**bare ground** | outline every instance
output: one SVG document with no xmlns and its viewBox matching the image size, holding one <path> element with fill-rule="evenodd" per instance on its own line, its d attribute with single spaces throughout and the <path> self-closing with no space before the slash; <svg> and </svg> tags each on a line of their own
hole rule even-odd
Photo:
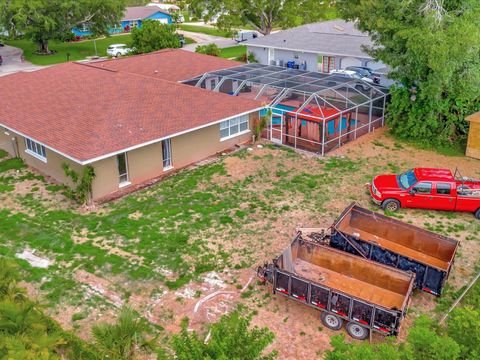
<svg viewBox="0 0 480 360">
<path fill-rule="evenodd" d="M 269 327 L 277 336 L 270 348 L 279 350 L 279 359 L 303 359 L 319 357 L 330 348 L 330 337 L 336 333 L 322 327 L 317 311 L 277 295 L 272 295 L 270 287 L 257 284 L 253 277 L 255 265 L 248 269 L 228 269 L 221 273 L 206 274 L 198 281 L 192 282 L 177 290 L 169 290 L 160 283 L 151 281 L 128 281 L 120 276 L 107 279 L 82 271 L 75 272 L 75 280 L 85 286 L 85 296 L 101 296 L 111 307 L 106 310 L 91 310 L 87 318 L 76 322 L 76 331 L 82 337 L 89 338 L 91 325 L 98 321 L 111 321 L 118 307 L 124 304 L 130 305 L 151 322 L 164 327 L 167 333 L 179 331 L 182 318 L 189 317 L 191 329 L 203 331 L 207 324 L 217 321 L 221 315 L 230 312 L 239 302 L 256 311 L 253 321 L 253 325 Z M 403 170 L 416 166 L 443 167 L 454 169 L 458 167 L 465 176 L 480 176 L 480 161 L 462 157 L 448 157 L 429 151 L 415 149 L 403 144 L 399 145 L 381 130 L 362 137 L 329 154 L 328 157 L 343 157 L 362 161 L 362 168 L 357 172 L 332 184 L 330 191 L 335 195 L 330 197 L 325 207 L 328 211 L 320 212 L 303 208 L 301 196 L 284 199 L 285 205 L 292 207 L 287 216 L 279 217 L 272 222 L 255 216 L 232 241 L 227 234 L 219 233 L 213 229 L 208 233 L 211 251 L 217 251 L 220 247 L 227 252 L 232 252 L 232 264 L 245 259 L 244 250 L 255 248 L 254 252 L 249 254 L 249 260 L 258 265 L 278 255 L 291 240 L 297 227 L 328 227 L 337 215 L 353 200 L 366 207 L 374 208 L 362 186 L 370 174 L 392 170 L 396 167 Z M 302 156 L 302 161 L 286 157 L 278 150 L 254 147 L 247 157 L 228 157 L 224 159 L 227 174 L 214 176 L 213 181 L 218 183 L 242 181 L 261 172 L 274 180 L 279 169 L 300 173 L 304 172 L 316 174 L 322 171 L 315 155 Z M 457 289 L 468 282 L 479 259 L 479 240 L 472 236 L 473 229 L 478 230 L 478 225 L 470 214 L 456 214 L 453 218 L 416 210 L 401 212 L 401 219 L 423 227 L 438 225 L 439 221 L 446 224 L 462 224 L 463 228 L 449 235 L 461 241 L 461 247 L 448 282 Z M 409 326 L 419 314 L 432 314 L 437 300 L 426 293 L 416 293 L 413 299 L 410 312 L 405 321 L 399 341 L 405 338 Z M 72 314 L 79 312 L 81 308 L 65 306 L 64 310 L 52 315 L 68 328 L 73 327 Z M 129 261 L 140 261 L 135 254 L 124 253 L 113 244 L 105 245 L 100 239 L 93 242 L 100 247 L 108 246 L 111 251 Z M 268 190 L 271 185 L 267 182 L 248 184 L 250 191 Z M 32 182 L 15 188 L 15 192 L 24 192 L 39 184 Z M 10 204 L 4 194 L 1 206 L 15 208 L 20 205 L 13 199 Z M 43 296 L 33 284 L 26 284 L 30 294 Z M 80 231 L 75 241 L 87 241 L 86 233 Z M 58 201 L 56 195 L 40 192 L 54 203 Z M 136 212 L 131 214 L 131 219 L 140 219 L 144 214 Z M 131 294 L 127 299 L 119 288 Z M 383 341 L 379 335 L 373 341 Z M 149 196 L 148 190 L 144 195 Z"/>
</svg>

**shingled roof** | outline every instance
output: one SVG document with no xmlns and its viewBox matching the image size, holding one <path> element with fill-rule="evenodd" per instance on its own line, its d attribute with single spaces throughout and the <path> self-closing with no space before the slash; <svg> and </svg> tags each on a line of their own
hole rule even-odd
<svg viewBox="0 0 480 360">
<path fill-rule="evenodd" d="M 127 151 L 131 148 L 145 145 L 175 135 L 213 124 L 237 115 L 254 111 L 261 108 L 260 102 L 243 99 L 182 84 L 163 79 L 123 71 L 99 68 L 96 64 L 65 63 L 29 73 L 18 73 L 0 78 L 0 125 L 30 138 L 63 155 L 81 164 L 86 164 L 121 151 Z M 140 56 L 130 58 L 130 61 L 146 59 Z M 198 57 L 192 56 L 192 66 Z M 181 52 L 175 52 L 181 56 L 186 56 Z"/>
<path fill-rule="evenodd" d="M 354 56 L 352 57 L 372 58 L 363 51 L 363 46 L 371 46 L 372 42 L 369 35 L 358 30 L 353 22 L 347 22 L 343 20 L 330 20 L 301 26 L 281 31 L 276 33 L 250 40 L 245 43 L 248 46 L 265 47 L 288 50 L 310 52 L 327 55 Z"/>
<path fill-rule="evenodd" d="M 133 20 L 142 20 L 158 12 L 164 13 L 165 14 L 169 14 L 167 11 L 163 10 L 158 7 L 144 6 L 138 6 L 134 7 L 127 7 L 123 18 L 122 21 Z"/>
</svg>

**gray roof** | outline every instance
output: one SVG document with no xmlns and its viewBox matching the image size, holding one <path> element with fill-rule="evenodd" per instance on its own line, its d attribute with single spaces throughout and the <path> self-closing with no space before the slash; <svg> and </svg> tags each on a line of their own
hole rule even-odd
<svg viewBox="0 0 480 360">
<path fill-rule="evenodd" d="M 299 27 L 289 29 L 272 34 L 247 41 L 246 45 L 256 46 L 261 47 L 261 46 L 279 49 L 285 49 L 299 51 L 311 52 L 328 55 L 339 55 L 366 58 L 372 58 L 362 51 L 362 45 L 372 45 L 372 41 L 368 35 L 358 30 L 353 22 L 347 22 L 343 20 L 331 20 L 328 21 L 304 25 Z"/>
<path fill-rule="evenodd" d="M 144 6 L 139 6 L 135 7 L 127 7 L 123 18 L 122 21 L 129 20 L 138 20 L 138 19 L 142 20 L 158 12 L 168 14 L 168 12 L 161 9 L 157 7 L 148 6 L 142 7 Z"/>
</svg>

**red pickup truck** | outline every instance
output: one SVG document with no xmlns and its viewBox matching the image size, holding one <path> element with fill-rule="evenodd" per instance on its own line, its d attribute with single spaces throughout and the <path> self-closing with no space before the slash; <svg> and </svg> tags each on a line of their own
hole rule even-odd
<svg viewBox="0 0 480 360">
<path fill-rule="evenodd" d="M 419 208 L 448 211 L 460 211 L 473 213 L 477 219 L 480 219 L 480 180 L 473 179 L 460 176 L 457 170 L 454 176 L 449 169 L 425 168 L 416 168 L 407 171 L 399 175 L 380 175 L 374 178 L 372 182 L 369 186 L 371 196 L 374 202 L 379 205 L 385 210 L 392 211 L 397 211 L 400 207 L 411 208 Z"/>
</svg>

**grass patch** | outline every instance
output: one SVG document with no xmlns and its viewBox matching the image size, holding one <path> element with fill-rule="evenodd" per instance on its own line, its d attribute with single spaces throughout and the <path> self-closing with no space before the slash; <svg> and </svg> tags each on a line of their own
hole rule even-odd
<svg viewBox="0 0 480 360">
<path fill-rule="evenodd" d="M 232 58 L 241 58 L 245 53 L 246 55 L 246 46 L 244 45 L 239 45 L 237 46 L 229 47 L 220 49 L 220 57 L 229 59 Z"/>
<path fill-rule="evenodd" d="M 207 35 L 223 37 L 228 38 L 232 37 L 232 33 L 214 28 L 214 27 L 201 26 L 193 25 L 180 24 L 179 27 L 180 30 L 191 32 L 207 34 Z"/>
<path fill-rule="evenodd" d="M 8 154 L 5 150 L 1 149 L 0 150 L 0 159 L 2 159 L 8 156 Z"/>
<path fill-rule="evenodd" d="M 25 168 L 26 166 L 20 158 L 11 158 L 0 162 L 0 173 L 5 172 L 9 170 L 15 169 L 17 170 Z"/>
</svg>

